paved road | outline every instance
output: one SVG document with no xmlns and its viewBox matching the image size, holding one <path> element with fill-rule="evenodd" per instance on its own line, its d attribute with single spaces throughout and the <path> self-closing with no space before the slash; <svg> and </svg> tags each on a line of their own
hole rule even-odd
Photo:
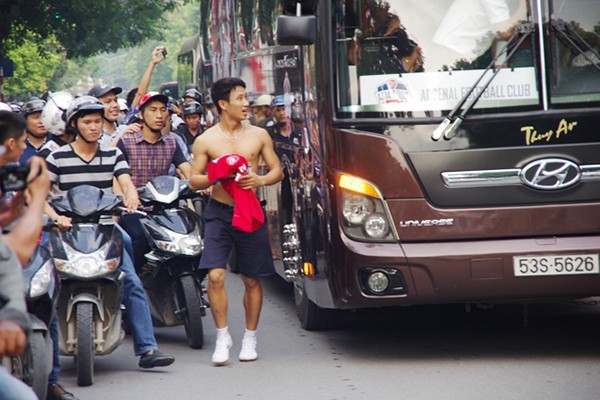
<svg viewBox="0 0 600 400">
<path fill-rule="evenodd" d="M 506 305 L 487 310 L 474 309 L 468 314 L 462 306 L 452 306 L 366 311 L 345 315 L 341 329 L 327 332 L 308 332 L 301 329 L 295 315 L 290 288 L 276 277 L 265 282 L 265 305 L 259 333 L 259 361 L 241 364 L 236 358 L 243 329 L 243 315 L 241 305 L 242 285 L 238 276 L 230 274 L 227 286 L 230 293 L 231 329 L 235 342 L 231 362 L 222 368 L 210 365 L 215 335 L 211 316 L 205 318 L 205 349 L 193 350 L 186 347 L 183 327 L 157 329 L 157 338 L 163 351 L 176 355 L 177 361 L 172 367 L 159 370 L 140 370 L 134 357 L 130 338 L 113 354 L 97 358 L 94 386 L 77 388 L 72 359 L 63 358 L 63 383 L 83 400 L 140 399 L 277 399 L 296 400 L 393 399 L 451 399 L 595 400 L 600 398 L 600 308 L 588 305 L 528 306 L 528 327 L 523 328 L 523 307 Z"/>
</svg>

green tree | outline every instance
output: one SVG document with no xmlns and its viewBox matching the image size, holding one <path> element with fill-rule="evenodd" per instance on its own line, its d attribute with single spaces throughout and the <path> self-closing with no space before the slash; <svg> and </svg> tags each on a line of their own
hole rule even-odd
<svg viewBox="0 0 600 400">
<path fill-rule="evenodd" d="M 22 45 L 17 47 L 10 43 L 12 49 L 8 53 L 8 57 L 13 60 L 15 66 L 14 71 L 14 76 L 6 79 L 4 88 L 6 100 L 24 100 L 31 96 L 41 96 L 48 88 L 48 83 L 54 75 L 56 70 L 64 60 L 64 52 L 60 52 L 60 47 L 55 37 L 51 36 L 43 40 L 36 35 L 27 31 L 21 41 Z M 42 52 L 46 55 L 41 56 Z"/>
<path fill-rule="evenodd" d="M 168 51 L 167 59 L 162 62 L 155 68 L 150 85 L 150 90 L 157 90 L 162 83 L 177 80 L 177 55 L 182 44 L 185 39 L 198 33 L 200 27 L 198 2 L 191 2 L 178 8 L 176 12 L 169 13 L 165 17 L 165 24 L 163 28 L 162 39 L 151 39 L 135 47 L 121 50 L 116 52 L 99 54 L 95 57 L 97 69 L 91 69 L 89 73 L 95 82 L 102 82 L 122 87 L 126 91 L 130 88 L 137 85 L 143 73 L 147 68 L 152 50 L 157 46 L 165 46 Z"/>
<path fill-rule="evenodd" d="M 54 36 L 62 44 L 69 58 L 90 56 L 101 52 L 114 51 L 139 44 L 151 37 L 160 37 L 164 29 L 166 13 L 175 9 L 177 5 L 183 4 L 185 0 L 75 0 L 67 1 L 45 0 L 14 0 L 0 6 L 0 20 L 3 26 L 0 30 L 0 56 L 7 52 L 7 34 L 16 45 L 24 43 L 25 33 L 32 32 L 36 34 L 33 38 L 40 45 L 47 37 Z"/>
<path fill-rule="evenodd" d="M 93 84 L 103 82 L 120 86 L 126 91 L 137 84 L 148 64 L 151 52 L 155 46 L 164 45 L 169 51 L 167 59 L 159 64 L 153 73 L 150 90 L 157 90 L 161 83 L 176 80 L 177 68 L 177 54 L 184 39 L 197 33 L 199 29 L 199 7 L 197 2 L 191 1 L 184 5 L 180 5 L 175 12 L 164 13 L 165 23 L 161 32 L 163 40 L 149 38 L 138 46 L 89 57 L 69 57 L 63 47 L 54 36 L 44 40 L 34 33 L 26 32 L 19 41 L 9 40 L 5 43 L 9 49 L 6 56 L 14 60 L 15 66 L 14 76 L 5 79 L 4 92 L 8 101 L 23 100 L 32 95 L 40 96 L 47 90 L 53 91 L 66 90 L 76 95 L 85 94 Z"/>
</svg>

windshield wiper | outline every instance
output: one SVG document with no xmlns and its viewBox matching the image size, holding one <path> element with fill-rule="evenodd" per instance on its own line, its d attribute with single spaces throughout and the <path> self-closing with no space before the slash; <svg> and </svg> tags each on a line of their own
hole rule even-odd
<svg viewBox="0 0 600 400">
<path fill-rule="evenodd" d="M 600 72 L 600 65 L 597 63 L 600 58 L 598 54 L 590 44 L 582 37 L 578 33 L 572 24 L 561 19 L 551 20 L 551 26 L 553 30 L 561 34 L 567 43 L 589 62 L 590 65 Z"/>
<path fill-rule="evenodd" d="M 451 139 L 459 128 L 468 112 L 470 111 L 502 68 L 496 68 L 494 72 L 491 76 L 483 85 L 480 91 L 474 95 L 470 102 L 466 105 L 459 115 L 459 112 L 470 96 L 475 91 L 485 75 L 493 68 L 498 59 L 508 52 L 505 62 L 508 62 L 518 49 L 525 39 L 531 35 L 534 29 L 533 23 L 529 22 L 517 24 L 513 33 L 506 43 L 502 50 L 498 52 L 479 77 L 435 130 L 432 134 L 432 140 L 436 141 L 443 137 L 447 140 Z M 519 35 L 520 37 L 509 53 L 508 49 Z"/>
</svg>

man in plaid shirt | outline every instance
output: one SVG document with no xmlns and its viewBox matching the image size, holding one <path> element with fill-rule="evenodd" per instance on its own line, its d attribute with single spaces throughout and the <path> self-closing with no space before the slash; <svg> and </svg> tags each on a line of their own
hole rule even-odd
<svg viewBox="0 0 600 400">
<path fill-rule="evenodd" d="M 157 92 L 148 92 L 140 100 L 138 104 L 139 110 L 138 116 L 142 124 L 142 130 L 122 137 L 117 145 L 127 160 L 131 169 L 131 174 L 134 185 L 138 188 L 145 186 L 147 182 L 156 177 L 169 174 L 169 168 L 173 163 L 188 180 L 190 176 L 191 166 L 173 135 L 163 135 L 161 131 L 170 117 L 167 107 L 168 97 Z M 143 264 L 145 255 L 150 249 L 139 221 L 141 217 L 137 214 L 123 215 L 121 224 L 131 237 L 134 251 L 134 264 L 138 270 Z"/>
</svg>

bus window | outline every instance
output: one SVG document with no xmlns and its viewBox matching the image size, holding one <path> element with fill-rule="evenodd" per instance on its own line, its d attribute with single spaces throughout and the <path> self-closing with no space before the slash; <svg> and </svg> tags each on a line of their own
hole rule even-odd
<svg viewBox="0 0 600 400">
<path fill-rule="evenodd" d="M 397 115 L 413 117 L 427 117 L 443 115 L 446 110 L 450 110 L 469 90 L 489 64 L 501 70 L 476 104 L 474 114 L 480 109 L 508 112 L 526 106 L 532 109 L 540 107 L 537 78 L 533 64 L 534 36 L 521 37 L 526 30 L 520 29 L 531 17 L 531 10 L 527 0 L 483 1 L 461 0 L 439 0 L 431 3 L 418 0 L 336 0 L 336 71 L 338 110 L 341 116 L 370 116 L 370 112 L 393 112 Z"/>
<path fill-rule="evenodd" d="M 550 22 L 550 51 L 552 55 L 550 83 L 553 104 L 559 104 L 589 102 L 600 100 L 600 8 L 595 0 L 556 0 L 550 3 L 554 17 Z"/>
</svg>

